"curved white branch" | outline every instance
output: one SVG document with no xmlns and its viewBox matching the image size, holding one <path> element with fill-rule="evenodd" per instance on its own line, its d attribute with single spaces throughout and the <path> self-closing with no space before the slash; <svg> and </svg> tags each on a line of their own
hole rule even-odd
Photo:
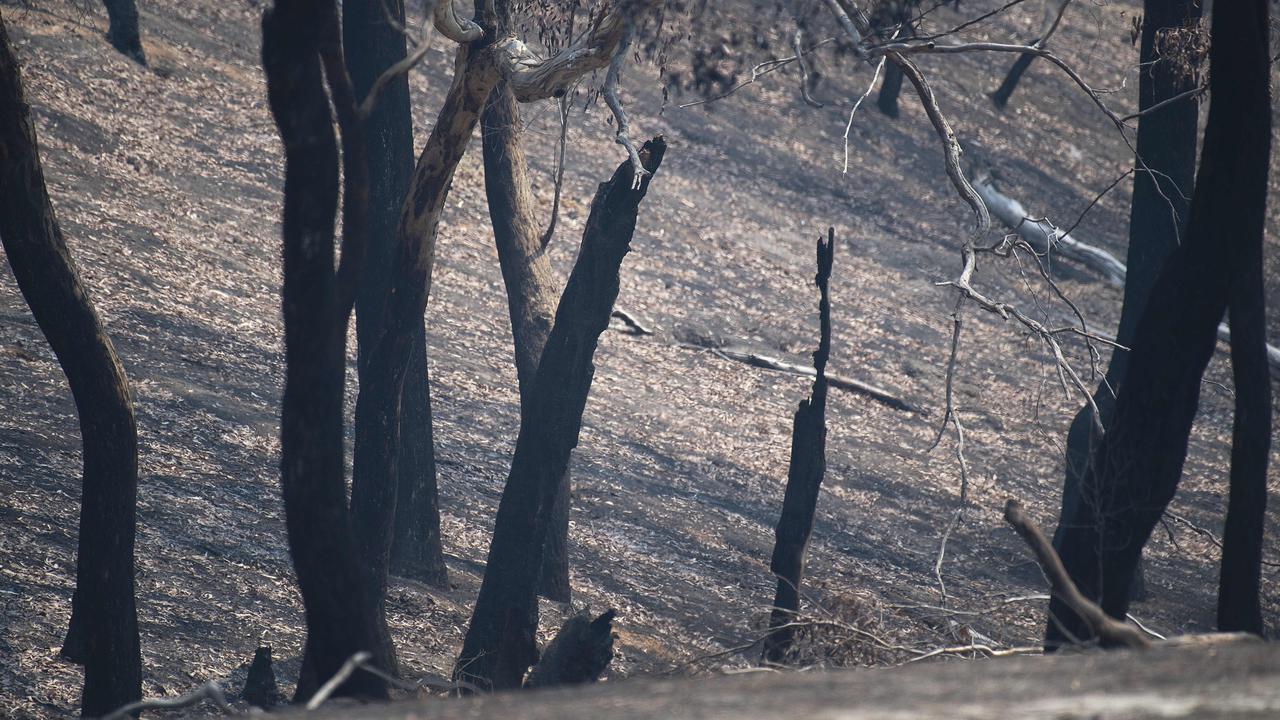
<svg viewBox="0 0 1280 720">
<path fill-rule="evenodd" d="M 453 0 L 437 0 L 434 7 L 433 20 L 436 29 L 447 38 L 457 43 L 468 43 L 477 39 L 483 35 L 483 30 L 471 20 L 458 15 Z"/>
</svg>

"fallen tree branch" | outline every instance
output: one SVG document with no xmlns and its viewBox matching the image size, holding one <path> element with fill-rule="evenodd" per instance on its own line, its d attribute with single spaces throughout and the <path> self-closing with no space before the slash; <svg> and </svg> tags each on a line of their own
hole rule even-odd
<svg viewBox="0 0 1280 720">
<path fill-rule="evenodd" d="M 1037 252 L 1044 253 L 1056 248 L 1062 256 L 1076 261 L 1105 276 L 1112 285 L 1123 287 L 1127 274 L 1127 266 L 1112 254 L 1095 246 L 1078 240 L 1059 230 L 1046 220 L 1032 218 L 1018 201 L 1002 193 L 996 188 L 990 170 L 975 168 L 972 172 L 971 184 L 991 213 L 1004 224 L 1011 228 Z M 1280 373 L 1280 349 L 1269 343 L 1266 347 L 1267 358 L 1273 374 Z M 1218 340 L 1229 344 L 1231 339 L 1229 326 L 1222 322 L 1217 329 Z"/>
<path fill-rule="evenodd" d="M 829 385 L 866 396 L 880 403 L 895 409 L 925 415 L 922 409 L 904 400 L 887 390 L 866 382 L 843 376 L 828 373 L 826 377 Z M 711 348 L 712 352 L 725 359 L 744 363 L 759 368 L 774 370 L 807 377 L 816 377 L 816 371 L 811 367 L 798 365 L 773 357 L 757 353 L 720 348 Z"/>
<path fill-rule="evenodd" d="M 227 702 L 221 687 L 216 681 L 210 681 L 190 693 L 174 698 L 161 698 L 145 699 L 127 704 L 102 717 L 101 720 L 124 720 L 135 717 L 140 711 L 152 709 L 173 709 L 193 706 L 206 699 L 214 703 L 223 714 L 230 715 L 235 712 Z"/>
<path fill-rule="evenodd" d="M 1133 648 L 1147 648 L 1152 644 L 1143 632 L 1108 615 L 1095 603 L 1084 596 L 1069 576 L 1055 550 L 1016 500 L 1008 499 L 1004 512 L 1004 518 L 1030 547 L 1051 583 L 1052 593 L 1065 602 L 1090 628 L 1104 643 L 1123 645 Z"/>
</svg>

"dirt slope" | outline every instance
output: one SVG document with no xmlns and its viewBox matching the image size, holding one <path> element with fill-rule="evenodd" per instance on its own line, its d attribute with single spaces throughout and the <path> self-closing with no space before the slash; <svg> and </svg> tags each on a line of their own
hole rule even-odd
<svg viewBox="0 0 1280 720">
<path fill-rule="evenodd" d="M 624 268 L 620 305 L 661 328 L 655 337 L 606 334 L 574 468 L 572 562 L 577 603 L 620 609 L 616 676 L 695 672 L 752 662 L 753 650 L 696 660 L 753 641 L 772 593 L 767 560 L 786 471 L 791 413 L 808 388 L 802 379 L 750 368 L 683 345 L 726 342 L 804 361 L 816 333 L 816 299 L 811 289 L 813 241 L 828 223 L 837 227 L 833 371 L 876 381 L 931 412 L 911 415 L 838 391 L 830 402 L 829 470 L 808 567 L 812 600 L 883 641 L 845 646 L 845 660 L 884 663 L 909 659 L 910 650 L 981 640 L 1014 646 L 1035 642 L 1042 624 L 1041 575 L 998 516 L 1005 497 L 1015 495 L 1050 527 L 1060 490 L 1062 436 L 1078 401 L 1065 397 L 1041 347 L 998 319 L 970 315 L 961 350 L 957 389 L 967 433 L 972 508 L 948 545 L 942 598 L 933 571 L 939 537 L 960 488 L 952 438 L 927 454 L 942 399 L 951 297 L 932 283 L 955 274 L 968 216 L 946 183 L 935 138 L 909 94 L 897 122 L 864 105 L 852 125 L 849 174 L 842 173 L 844 123 L 870 72 L 828 70 L 817 111 L 797 98 L 794 73 L 770 76 L 717 105 L 663 109 L 654 68 L 637 68 L 624 79 L 637 135 L 664 133 L 673 141 Z M 258 1 L 160 0 L 143 3 L 144 45 L 158 73 L 138 67 L 110 50 L 97 3 L 41 0 L 34 9 L 0 6 L 19 44 L 52 196 L 78 263 L 134 383 L 142 442 L 138 580 L 146 694 L 172 694 L 214 677 L 238 683 L 259 639 L 274 644 L 284 678 L 292 680 L 302 639 L 300 601 L 291 576 L 277 485 L 280 366 L 279 266 L 280 152 L 258 63 Z M 446 549 L 456 589 L 442 593 L 401 581 L 390 589 L 391 621 L 407 676 L 447 673 L 468 617 L 519 418 L 506 306 L 485 212 L 478 147 L 473 146 L 458 175 L 442 231 L 428 322 Z M 78 705 L 79 669 L 56 659 L 73 585 L 80 442 L 65 382 L 7 271 L 0 290 L 0 716 L 43 717 L 68 713 Z M 1008 115 L 996 115 L 985 98 L 1012 58 L 966 57 L 923 62 L 959 131 L 997 156 L 1006 189 L 1031 209 L 1069 225 L 1132 160 L 1115 132 L 1060 73 L 1034 65 Z M 1134 611 L 1149 627 L 1168 634 L 1207 630 L 1213 625 L 1217 552 L 1210 538 L 1174 521 L 1150 546 L 1150 598 Z M 1220 534 L 1231 410 L 1229 365 L 1220 353 L 1211 370 L 1175 513 L 1196 526 Z M 1116 108 L 1132 109 L 1136 78 L 1127 30 L 1134 4 L 1076 5 L 1055 43 Z M 551 253 L 562 276 L 572 261 L 593 188 L 622 157 L 600 108 L 575 113 L 562 223 Z M 1122 254 L 1129 197 L 1124 183 L 1089 212 L 1073 234 Z M 417 138 L 424 140 L 447 82 L 451 59 L 440 40 L 413 79 Z M 1121 293 L 1093 276 L 1064 267 L 1063 287 L 1099 328 L 1115 327 Z M 538 198 L 548 207 L 556 123 L 554 105 L 525 108 Z M 1049 297 L 1013 265 L 991 268 L 985 289 L 1032 308 Z M 1040 19 L 1027 10 L 991 24 L 982 37 L 1023 37 Z M 1263 609 L 1273 628 L 1280 605 L 1277 564 L 1263 573 Z M 1280 298 L 1274 202 L 1267 257 L 1269 298 Z M 1272 521 L 1265 558 L 1280 560 Z M 947 27 L 959 17 L 941 10 L 932 22 Z M 1271 314 L 1271 341 L 1280 338 L 1280 316 Z M 566 610 L 547 605 L 547 627 Z"/>
</svg>

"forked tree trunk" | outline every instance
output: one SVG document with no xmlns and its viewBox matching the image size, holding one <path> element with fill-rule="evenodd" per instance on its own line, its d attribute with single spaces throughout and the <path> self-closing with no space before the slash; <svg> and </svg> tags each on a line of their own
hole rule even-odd
<svg viewBox="0 0 1280 720">
<path fill-rule="evenodd" d="M 413 135 L 407 74 L 401 74 L 385 86 L 364 127 L 369 140 L 370 202 L 366 264 L 356 304 L 358 364 L 361 392 L 375 383 L 370 377 L 369 359 L 383 302 L 391 289 L 392 256 L 401 209 L 409 188 L 413 170 Z M 402 390 L 396 499 L 389 571 L 438 587 L 449 585 L 441 541 L 424 321 L 421 317 L 412 329 L 411 354 Z M 343 4 L 343 30 L 347 64 L 357 100 L 363 101 L 377 77 L 407 55 L 404 34 L 387 20 L 387 14 L 402 25 L 405 17 L 403 0 L 389 0 L 384 8 L 377 2 L 352 2 Z"/>
<path fill-rule="evenodd" d="M 89 601 L 74 603 L 85 674 L 81 713 L 96 717 L 141 697 L 141 662 L 134 589 L 134 555 L 137 479 L 137 432 L 129 388 L 123 368 L 84 288 L 59 226 L 47 192 L 34 126 L 24 95 L 19 67 L 3 21 L 0 17 L 0 240 L 22 293 L 68 379 L 78 412 L 83 448 L 83 476 L 77 561 L 76 595 Z"/>
<path fill-rule="evenodd" d="M 550 509 L 579 436 L 583 414 L 594 373 L 593 359 L 599 336 L 606 330 L 619 287 L 619 271 L 633 235 L 640 203 L 665 152 L 665 140 L 659 137 L 646 143 L 640 153 L 647 173 L 635 189 L 631 161 L 623 161 L 610 180 L 599 186 L 591 208 L 578 257 L 565 288 L 533 382 L 528 413 L 524 413 L 509 476 L 498 509 L 484 577 L 454 675 L 481 688 L 494 690 L 518 688 L 537 655 L 535 638 L 538 622 L 536 587 L 543 543 L 548 530 Z"/>
<path fill-rule="evenodd" d="M 556 283 L 541 241 L 541 232 L 534 214 L 526 161 L 520 139 L 520 118 L 518 105 L 509 87 L 502 83 L 491 92 L 481 119 L 487 200 L 499 259 L 507 292 L 521 402 L 521 416 L 529 414 L 534 377 L 554 318 Z M 570 601 L 567 553 L 570 476 L 567 466 L 552 507 L 551 520 L 543 551 L 538 591 L 543 597 L 562 602 Z"/>
<path fill-rule="evenodd" d="M 825 408 L 827 393 L 825 369 L 830 354 L 831 336 L 829 285 L 834 253 L 834 230 L 829 228 L 826 243 L 820 238 L 817 244 L 817 273 L 815 279 L 819 292 L 820 335 L 818 348 L 813 355 L 816 374 L 810 398 L 802 400 L 794 416 L 789 470 L 782 509 L 776 529 L 776 538 L 770 569 L 777 578 L 776 592 L 770 619 L 770 631 L 764 641 L 763 660 L 776 665 L 785 661 L 795 633 L 793 624 L 798 613 L 805 554 L 813 526 L 819 492 L 825 471 Z"/>
<path fill-rule="evenodd" d="M 139 21 L 135 0 L 103 0 L 107 10 L 109 21 L 108 40 L 117 51 L 145 66 L 147 62 L 140 40 Z"/>
<path fill-rule="evenodd" d="M 1123 303 L 1116 339 L 1121 346 L 1132 347 L 1138 320 L 1142 315 L 1158 274 L 1184 233 L 1195 179 L 1198 126 L 1198 102 L 1191 97 L 1139 118 L 1136 143 L 1137 156 L 1143 160 L 1134 177 Z M 1196 79 L 1179 72 L 1168 59 L 1160 59 L 1155 44 L 1157 32 L 1199 19 L 1200 5 L 1196 0 L 1151 0 L 1146 2 L 1140 50 L 1139 110 L 1149 108 L 1195 87 Z M 1081 501 L 1080 482 L 1101 439 L 1095 436 L 1089 405 L 1081 407 L 1070 426 L 1067 442 L 1062 516 L 1073 514 Z M 1116 390 L 1123 384 L 1129 363 L 1129 351 L 1114 350 L 1103 381 L 1093 395 L 1102 427 L 1109 427 L 1113 420 Z M 1061 551 L 1062 526 L 1054 535 L 1055 548 Z M 1141 584 L 1141 570 L 1135 576 L 1135 591 Z"/>
<path fill-rule="evenodd" d="M 390 639 L 385 620 L 385 597 L 396 508 L 401 437 L 402 392 L 412 356 L 415 329 L 421 326 L 429 293 L 438 223 L 457 167 L 477 123 L 483 102 L 498 78 L 493 52 L 483 41 L 458 47 L 453 81 L 433 129 L 419 159 L 410 191 L 404 199 L 391 266 L 390 290 L 378 307 L 377 336 L 368 344 L 367 363 L 355 411 L 355 438 L 351 508 L 362 550 L 362 558 L 380 637 L 390 649 Z"/>
<path fill-rule="evenodd" d="M 1065 567 L 1087 597 L 1096 598 L 1111 616 L 1123 619 L 1129 604 L 1128 586 L 1142 548 L 1176 490 L 1198 402 L 1201 378 L 1216 345 L 1216 328 L 1229 304 L 1235 318 L 1245 323 L 1243 340 L 1233 331 L 1237 398 L 1259 396 L 1267 402 L 1263 408 L 1249 398 L 1238 403 L 1232 454 L 1232 499 L 1228 522 L 1233 548 L 1224 553 L 1220 623 L 1228 627 L 1260 629 L 1256 599 L 1261 525 L 1257 520 L 1266 499 L 1265 474 L 1270 408 L 1266 376 L 1256 373 L 1264 349 L 1257 338 L 1261 319 L 1260 266 L 1270 152 L 1269 7 L 1267 0 L 1213 3 L 1211 98 L 1200 166 L 1186 233 L 1159 275 L 1136 329 L 1126 378 L 1119 391 L 1112 422 L 1082 482 L 1083 502 L 1065 510 L 1060 522 L 1060 551 Z M 1088 635 L 1081 621 L 1056 598 L 1050 603 L 1049 643 Z"/>
<path fill-rule="evenodd" d="M 285 147 L 283 236 L 284 282 L 282 294 L 286 364 L 281 419 L 282 462 L 281 479 L 290 549 L 303 600 L 307 620 L 306 669 L 295 699 L 306 699 L 318 681 L 331 677 L 356 651 L 377 651 L 379 639 L 374 606 L 360 562 L 346 498 L 343 456 L 343 395 L 347 314 L 334 266 L 334 222 L 338 198 L 338 157 L 327 95 L 321 73 L 320 46 L 325 33 L 336 33 L 336 6 L 309 0 L 279 0 L 263 16 L 263 61 L 271 110 Z M 386 683 L 370 673 L 356 673 L 337 690 L 337 694 L 386 698 Z"/>
</svg>

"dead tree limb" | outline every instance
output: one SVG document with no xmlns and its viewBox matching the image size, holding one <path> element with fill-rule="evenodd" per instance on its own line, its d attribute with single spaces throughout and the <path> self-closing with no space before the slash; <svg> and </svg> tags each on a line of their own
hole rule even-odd
<svg viewBox="0 0 1280 720">
<path fill-rule="evenodd" d="M 835 245 L 833 228 L 829 228 L 825 242 L 820 238 L 817 243 L 817 270 L 815 282 L 819 291 L 820 338 L 817 350 L 813 354 L 815 378 L 810 397 L 801 402 L 794 416 L 789 470 L 770 568 L 778 580 L 770 620 L 770 634 L 765 638 L 762 661 L 772 664 L 784 663 L 793 641 L 794 629 L 792 623 L 798 613 L 805 554 L 813 526 L 819 492 L 825 471 L 825 445 L 826 435 L 825 412 L 828 387 L 825 372 L 831 349 L 831 319 L 829 287 Z"/>
<path fill-rule="evenodd" d="M 593 358 L 600 334 L 606 329 L 619 288 L 619 271 L 634 232 L 640 203 L 665 152 L 666 142 L 660 137 L 647 142 L 640 153 L 646 172 L 638 189 L 633 187 L 634 173 L 630 159 L 619 166 L 609 181 L 599 185 L 585 228 L 580 252 L 558 305 L 556 317 L 537 368 L 528 413 L 524 413 L 509 476 L 498 509 L 482 585 L 454 673 L 455 677 L 486 689 L 518 688 L 536 657 L 537 604 L 536 591 L 540 554 L 549 524 L 548 517 L 557 490 L 579 436 L 584 411 L 594 373 Z"/>
<path fill-rule="evenodd" d="M 157 698 L 140 700 L 123 706 L 103 716 L 100 720 L 124 720 L 137 717 L 139 713 L 145 710 L 163 710 L 191 707 L 206 699 L 210 701 L 225 715 L 235 714 L 233 709 L 227 702 L 221 687 L 216 681 L 210 681 L 190 693 L 174 698 Z"/>
<path fill-rule="evenodd" d="M 866 396 L 877 402 L 898 410 L 923 414 L 921 409 L 887 390 L 871 383 L 841 375 L 827 374 L 827 383 L 831 386 Z M 718 356 L 760 368 L 773 370 L 808 377 L 816 377 L 816 371 L 812 368 L 791 363 L 778 358 L 758 353 L 741 351 L 725 348 L 718 348 L 713 351 Z"/>
<path fill-rule="evenodd" d="M 1109 616 L 1096 604 L 1082 594 L 1070 577 L 1053 547 L 1016 500 L 1009 499 L 1005 506 L 1004 517 L 1031 549 L 1051 583 L 1052 594 L 1064 602 L 1086 622 L 1097 637 L 1105 643 L 1124 645 L 1135 648 L 1148 648 L 1151 643 L 1141 631 Z"/>
</svg>

